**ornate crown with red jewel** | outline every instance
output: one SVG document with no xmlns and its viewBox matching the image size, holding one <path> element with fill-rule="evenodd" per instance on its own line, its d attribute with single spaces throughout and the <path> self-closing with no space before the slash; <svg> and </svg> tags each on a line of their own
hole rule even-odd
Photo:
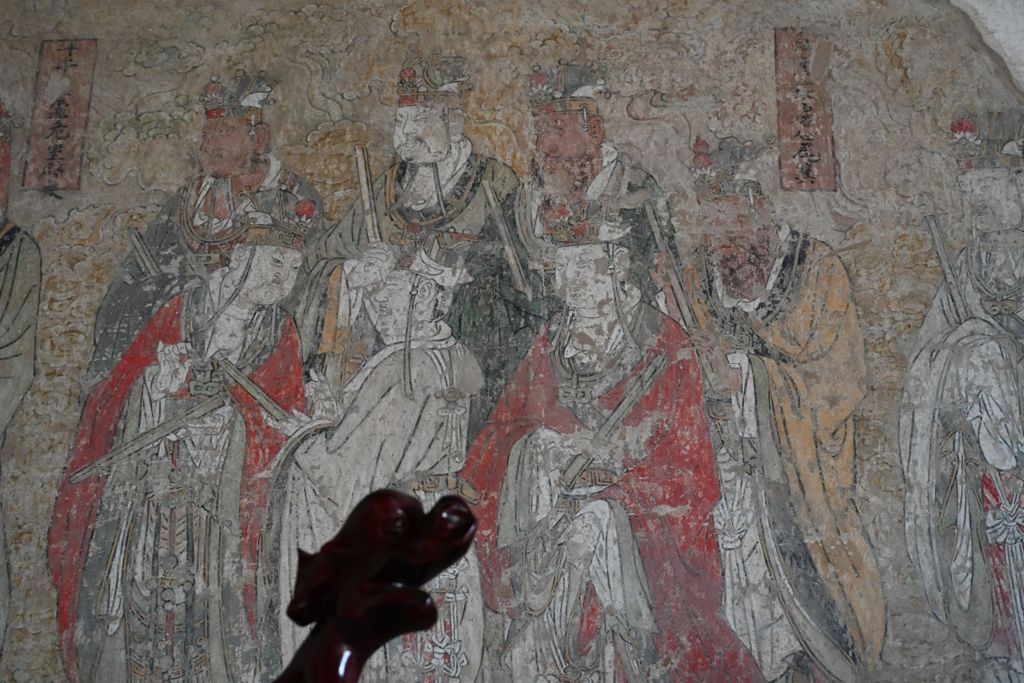
<svg viewBox="0 0 1024 683">
<path fill-rule="evenodd" d="M 1014 111 L 994 111 L 974 116 L 965 114 L 955 117 L 951 124 L 950 131 L 961 171 L 988 168 L 1003 168 L 1024 169 L 1024 111 Z"/>
<path fill-rule="evenodd" d="M 251 76 L 243 70 L 239 70 L 235 74 L 230 85 L 215 77 L 207 84 L 199 98 L 204 108 L 206 119 L 227 118 L 247 118 L 252 125 L 262 123 L 263 107 L 274 102 L 270 97 L 276 82 L 263 72 Z"/>
<path fill-rule="evenodd" d="M 605 95 L 606 85 L 604 77 L 607 69 L 603 66 L 572 64 L 562 60 L 554 68 L 544 69 L 539 65 L 535 65 L 528 77 L 528 95 L 534 113 L 578 112 L 590 116 L 598 115 L 598 100 Z"/>
<path fill-rule="evenodd" d="M 282 199 L 273 215 L 263 214 L 255 214 L 250 217 L 242 240 L 245 244 L 283 247 L 300 251 L 304 248 L 306 237 L 319 219 L 318 207 L 312 199 L 299 197 L 281 187 L 279 192 Z"/>
<path fill-rule="evenodd" d="M 473 88 L 468 76 L 466 58 L 458 56 L 447 56 L 436 52 L 426 57 L 415 57 L 409 60 L 400 72 L 397 84 L 398 106 L 409 106 L 434 102 L 459 102 L 466 92 Z"/>
<path fill-rule="evenodd" d="M 692 147 L 693 155 L 692 168 L 695 178 L 695 185 L 699 195 L 710 198 L 739 196 L 744 197 L 759 196 L 763 194 L 762 187 L 758 181 L 751 179 L 737 178 L 736 174 L 741 163 L 754 159 L 763 152 L 768 143 L 761 144 L 750 141 L 742 141 L 732 137 L 720 139 L 717 148 L 712 152 L 708 143 L 698 135 Z"/>
</svg>

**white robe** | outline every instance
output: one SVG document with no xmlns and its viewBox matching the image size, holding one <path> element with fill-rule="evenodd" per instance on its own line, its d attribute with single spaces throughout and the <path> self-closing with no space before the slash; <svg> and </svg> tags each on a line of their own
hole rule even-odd
<svg viewBox="0 0 1024 683">
<path fill-rule="evenodd" d="M 1021 384 L 1018 363 L 1022 338 L 985 311 L 975 276 L 988 288 L 1001 288 L 1024 275 L 1022 254 L 980 254 L 974 262 L 973 277 L 966 251 L 958 260 L 955 271 L 970 317 L 964 321 L 956 320 L 945 283 L 941 286 L 927 315 L 906 377 L 900 422 L 900 453 L 906 481 L 905 513 L 908 551 L 920 575 L 929 605 L 936 616 L 978 647 L 986 645 L 988 632 L 969 611 L 991 599 L 989 559 L 978 548 L 985 543 L 1002 545 L 1005 555 L 1012 627 L 1017 633 L 1009 654 L 1015 669 L 1024 674 L 1021 646 L 1024 636 L 1024 539 L 1016 524 L 1000 524 L 1005 512 L 1017 509 L 1011 500 L 1003 500 L 983 518 L 974 506 L 982 494 L 965 472 L 980 471 L 998 479 L 1003 472 L 1021 472 L 1017 459 L 1024 454 L 1024 424 L 1021 413 Z M 955 529 L 948 549 L 939 538 L 939 515 L 953 505 Z M 939 477 L 950 477 L 948 503 L 944 506 L 937 488 Z M 1014 483 L 1002 491 L 1011 499 L 1018 484 Z M 951 449 L 950 462 L 944 463 L 944 449 Z"/>
<path fill-rule="evenodd" d="M 282 553 L 279 586 L 282 595 L 289 595 L 294 587 L 298 547 L 312 553 L 337 533 L 350 511 L 363 496 L 378 488 L 403 488 L 417 493 L 427 508 L 449 490 L 421 491 L 414 484 L 431 475 L 457 475 L 465 461 L 469 399 L 483 385 L 479 364 L 447 328 L 438 338 L 413 342 L 410 355 L 413 392 L 411 399 L 403 393 L 403 344 L 392 344 L 378 351 L 345 388 L 345 413 L 334 430 L 301 444 L 289 469 L 281 532 Z M 472 552 L 427 587 L 440 607 L 437 627 L 409 638 L 395 640 L 371 658 L 361 680 L 370 681 L 474 680 L 480 667 L 483 644 L 483 606 L 476 557 Z M 285 613 L 286 600 L 282 602 L 279 619 L 284 660 L 288 662 L 308 631 L 292 624 Z"/>
</svg>

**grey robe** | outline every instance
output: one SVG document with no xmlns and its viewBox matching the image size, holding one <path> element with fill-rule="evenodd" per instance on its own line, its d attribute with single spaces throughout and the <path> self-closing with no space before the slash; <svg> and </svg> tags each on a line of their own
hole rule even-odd
<svg viewBox="0 0 1024 683">
<path fill-rule="evenodd" d="M 4 443 L 5 432 L 33 380 L 37 321 L 41 280 L 41 261 L 39 247 L 30 235 L 12 224 L 0 229 L 0 449 Z M 5 538 L 3 532 L 2 501 L 0 501 L 0 646 L 2 646 L 8 618 L 10 590 Z"/>
</svg>

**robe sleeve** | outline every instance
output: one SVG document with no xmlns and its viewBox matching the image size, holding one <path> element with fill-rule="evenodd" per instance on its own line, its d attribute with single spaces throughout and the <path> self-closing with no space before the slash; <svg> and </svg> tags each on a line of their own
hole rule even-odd
<svg viewBox="0 0 1024 683">
<path fill-rule="evenodd" d="M 182 188 L 165 206 L 159 215 L 148 225 L 144 240 L 161 272 L 153 275 L 144 272 L 134 255 L 130 254 L 125 258 L 119 274 L 109 287 L 100 304 L 96 317 L 93 336 L 93 354 L 87 374 L 86 385 L 92 386 L 108 374 L 126 349 L 138 335 L 147 322 L 180 291 L 185 280 L 194 275 L 186 249 L 178 234 L 178 222 L 186 192 Z"/>
<path fill-rule="evenodd" d="M 827 450 L 834 452 L 843 444 L 847 422 L 866 394 L 867 382 L 863 341 L 849 277 L 839 257 L 822 243 L 814 243 L 806 274 L 792 309 L 761 331 L 763 338 L 783 357 L 765 360 L 783 375 L 796 404 L 810 410 L 817 437 Z"/>
<path fill-rule="evenodd" d="M 1021 422 L 1020 387 L 1012 357 L 996 339 L 984 339 L 963 349 L 958 363 L 953 364 L 954 380 L 964 401 L 964 410 L 978 437 L 981 453 L 988 463 L 1001 470 L 1015 469 L 1024 452 L 1024 427 Z"/>
<path fill-rule="evenodd" d="M 758 395 L 759 408 L 770 411 L 782 469 L 797 524 L 820 581 L 832 599 L 841 622 L 859 656 L 866 662 L 877 661 L 885 628 L 885 600 L 872 548 L 863 530 L 854 500 L 856 465 L 853 413 L 867 391 L 863 344 L 848 274 L 838 257 L 824 243 L 811 243 L 802 280 L 796 286 L 792 307 L 762 331 L 762 336 L 777 353 L 757 358 L 764 365 L 764 384 Z"/>
<path fill-rule="evenodd" d="M 642 431 L 650 421 L 649 433 L 626 474 L 601 496 L 617 500 L 627 511 L 642 559 L 659 629 L 656 639 L 656 650 L 665 657 L 669 679 L 682 681 L 705 680 L 761 681 L 761 675 L 750 655 L 721 615 L 722 593 L 721 567 L 712 512 L 720 496 L 708 423 L 703 407 L 700 369 L 685 334 L 676 324 L 665 322 L 660 333 L 660 349 L 669 363 L 623 426 Z M 613 394 L 610 403 L 619 399 Z"/>
<path fill-rule="evenodd" d="M 265 414 L 254 399 L 234 384 L 228 389 L 244 417 L 246 430 L 246 458 L 242 471 L 239 517 L 244 579 L 243 583 L 247 618 L 254 637 L 257 622 L 256 607 L 256 567 L 270 483 L 269 474 L 275 458 L 288 437 L 270 426 Z M 249 377 L 286 411 L 305 411 L 305 405 L 299 337 L 293 321 L 289 317 L 276 347 L 264 363 Z"/>
<path fill-rule="evenodd" d="M 499 399 L 489 421 L 478 434 L 471 446 L 462 473 L 463 479 L 480 493 L 480 502 L 473 508 L 479 522 L 475 541 L 480 563 L 485 603 L 494 611 L 507 611 L 509 605 L 515 604 L 513 591 L 506 569 L 509 563 L 508 550 L 499 548 L 497 532 L 499 498 L 512 447 L 524 436 L 542 426 L 538 415 L 543 415 L 554 394 L 553 382 L 543 368 L 547 355 L 547 340 L 542 336 L 533 346 L 511 379 L 505 391 Z"/>
<path fill-rule="evenodd" d="M 169 344 L 180 341 L 180 317 L 182 300 L 180 296 L 173 299 L 153 316 L 121 356 L 108 375 L 95 386 L 86 400 L 70 460 L 58 492 L 49 534 L 47 552 L 49 568 L 57 591 L 57 617 L 62 658 L 66 668 L 73 681 L 77 680 L 75 633 L 81 577 L 96 517 L 106 482 L 106 476 L 98 475 L 76 484 L 69 481 L 72 473 L 104 456 L 113 446 L 126 400 L 131 389 L 145 368 L 156 361 L 156 348 L 159 343 Z"/>
<path fill-rule="evenodd" d="M 41 273 L 41 258 L 38 246 L 26 233 L 20 233 L 7 248 L 12 252 L 3 256 L 4 263 L 0 263 L 0 444 L 3 440 L 3 434 L 33 380 L 37 321 L 39 304 Z"/>
</svg>

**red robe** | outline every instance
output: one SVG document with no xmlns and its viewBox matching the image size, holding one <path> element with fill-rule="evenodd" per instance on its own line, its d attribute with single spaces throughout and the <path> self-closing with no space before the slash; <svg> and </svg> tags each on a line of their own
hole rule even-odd
<svg viewBox="0 0 1024 683">
<path fill-rule="evenodd" d="M 158 343 L 173 344 L 183 340 L 182 321 L 183 295 L 178 295 L 155 313 L 105 378 L 96 385 L 87 398 L 68 467 L 58 493 L 48 541 L 48 562 L 57 593 L 57 615 L 62 659 L 72 681 L 78 681 L 75 630 L 83 570 L 107 477 L 98 475 L 75 485 L 68 480 L 72 473 L 104 456 L 113 447 L 125 403 L 132 387 L 147 367 L 157 362 L 156 351 Z M 242 556 L 245 568 L 244 597 L 250 631 L 255 638 L 256 563 L 263 517 L 269 485 L 268 469 L 286 437 L 268 425 L 262 411 L 253 399 L 235 384 L 227 388 L 246 425 L 246 459 L 243 464 L 239 516 Z M 286 410 L 305 410 L 299 338 L 294 324 L 289 317 L 274 351 L 250 378 Z"/>
<path fill-rule="evenodd" d="M 753 659 L 722 617 L 721 568 L 711 512 L 719 497 L 715 460 L 703 407 L 700 373 L 687 336 L 676 323 L 663 316 L 658 338 L 640 363 L 597 402 L 607 412 L 620 403 L 630 382 L 658 352 L 669 362 L 621 425 L 627 429 L 653 417 L 655 425 L 645 443 L 646 452 L 624 462 L 629 471 L 598 496 L 618 502 L 628 513 L 651 590 L 657 627 L 656 648 L 663 661 L 669 661 L 668 681 L 763 681 Z M 585 427 L 570 409 L 558 402 L 549 329 L 545 329 L 534 343 L 469 452 L 462 476 L 483 494 L 475 511 L 480 521 L 476 538 L 487 605 L 496 611 L 517 617 L 507 570 L 510 560 L 507 550 L 497 547 L 496 521 L 499 495 L 512 447 L 520 438 L 543 427 L 568 435 Z"/>
</svg>

